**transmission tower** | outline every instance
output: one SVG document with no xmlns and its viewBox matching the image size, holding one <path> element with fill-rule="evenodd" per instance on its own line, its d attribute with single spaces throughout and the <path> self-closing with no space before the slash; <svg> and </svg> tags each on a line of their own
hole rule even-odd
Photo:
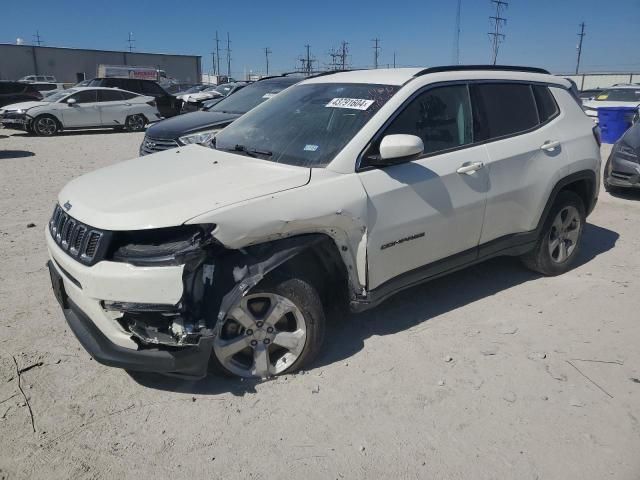
<svg viewBox="0 0 640 480">
<path fill-rule="evenodd" d="M 586 26 L 584 22 L 583 21 L 580 25 L 580 32 L 578 33 L 579 41 L 577 48 L 577 60 L 576 69 L 575 73 L 578 74 L 580 65 L 583 42 L 583 39 L 586 34 L 585 31 L 585 26 Z"/>
<path fill-rule="evenodd" d="M 133 37 L 133 32 L 129 32 L 128 40 L 127 41 L 129 45 L 129 52 L 132 52 L 135 48 L 135 40 Z"/>
<path fill-rule="evenodd" d="M 380 39 L 376 37 L 376 38 L 371 41 L 374 42 L 373 48 L 374 50 L 374 68 L 376 69 L 378 68 L 380 51 L 381 47 L 379 46 L 380 44 Z"/>
<path fill-rule="evenodd" d="M 347 69 L 348 57 L 348 42 L 345 41 L 341 41 L 341 46 L 338 52 L 337 53 L 337 59 L 342 70 L 346 70 Z"/>
<path fill-rule="evenodd" d="M 460 64 L 460 45 L 459 47 L 461 28 L 461 12 L 462 0 L 458 0 L 457 5 L 457 9 L 455 25 L 454 37 L 453 60 L 454 65 Z"/>
<path fill-rule="evenodd" d="M 310 45 L 306 44 L 305 47 L 306 53 L 298 58 L 298 62 L 300 62 L 300 66 L 297 70 L 309 75 L 313 72 L 313 67 L 314 63 L 317 63 L 317 60 L 311 55 L 310 50 Z"/>
<path fill-rule="evenodd" d="M 37 46 L 41 46 L 44 43 L 40 35 L 38 30 L 34 36 L 34 42 Z"/>
<path fill-rule="evenodd" d="M 503 0 L 491 0 L 491 3 L 495 5 L 495 15 L 489 17 L 491 23 L 494 29 L 488 34 L 491 39 L 492 45 L 492 65 L 496 64 L 500 45 L 505 38 L 505 36 L 502 32 L 503 27 L 507 24 L 507 19 L 502 16 L 504 12 L 508 7 L 508 2 Z"/>
<path fill-rule="evenodd" d="M 264 49 L 266 64 L 266 74 L 268 77 L 269 73 L 269 56 L 272 52 L 270 48 L 269 47 L 265 47 Z"/>
</svg>

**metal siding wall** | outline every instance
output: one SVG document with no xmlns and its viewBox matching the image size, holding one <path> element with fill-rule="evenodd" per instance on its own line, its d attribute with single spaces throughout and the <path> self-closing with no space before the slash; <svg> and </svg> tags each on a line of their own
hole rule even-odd
<svg viewBox="0 0 640 480">
<path fill-rule="evenodd" d="M 622 84 L 640 82 L 640 74 L 624 73 L 617 74 L 591 74 L 569 75 L 564 77 L 572 79 L 577 85 L 580 90 L 584 90 L 598 88 L 604 88 L 612 86 L 615 84 Z"/>
<path fill-rule="evenodd" d="M 6 79 L 15 80 L 24 76 L 33 74 L 48 75 L 54 75 L 59 82 L 76 83 L 76 73 L 83 72 L 87 78 L 94 78 L 99 64 L 121 65 L 156 66 L 166 71 L 168 76 L 184 81 L 195 82 L 200 81 L 200 57 L 194 56 L 162 55 L 154 54 L 91 50 L 82 50 L 47 47 L 36 47 L 0 44 L 0 79 Z M 34 50 L 37 64 L 37 73 L 34 64 Z"/>
</svg>

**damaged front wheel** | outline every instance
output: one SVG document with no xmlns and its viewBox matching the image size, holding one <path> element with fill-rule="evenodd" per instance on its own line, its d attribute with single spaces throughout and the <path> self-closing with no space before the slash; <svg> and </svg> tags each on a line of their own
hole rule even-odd
<svg viewBox="0 0 640 480">
<path fill-rule="evenodd" d="M 319 295 L 313 285 L 306 281 L 298 278 L 289 278 L 261 286 L 259 285 L 232 307 L 226 317 L 218 327 L 213 349 L 212 365 L 224 373 L 247 378 L 264 378 L 295 371 L 312 361 L 320 350 L 324 334 L 325 317 Z"/>
</svg>

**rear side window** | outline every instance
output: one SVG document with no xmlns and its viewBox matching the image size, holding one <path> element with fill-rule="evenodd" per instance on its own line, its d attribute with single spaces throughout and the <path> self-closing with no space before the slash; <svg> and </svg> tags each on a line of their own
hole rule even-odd
<svg viewBox="0 0 640 480">
<path fill-rule="evenodd" d="M 137 94 L 125 91 L 121 91 L 120 93 L 125 101 L 133 98 L 138 97 L 138 95 Z"/>
<path fill-rule="evenodd" d="M 539 124 L 538 113 L 531 86 L 527 84 L 507 83 L 492 83 L 488 84 L 470 84 L 471 97 L 473 105 L 474 141 L 482 141 L 517 134 L 534 128 Z"/>
<path fill-rule="evenodd" d="M 532 87 L 537 106 L 540 123 L 544 123 L 555 117 L 559 112 L 557 104 L 553 95 L 548 87 L 539 85 L 535 85 Z"/>
<path fill-rule="evenodd" d="M 74 98 L 77 104 L 92 103 L 96 102 L 96 90 L 85 90 L 75 94 L 69 98 Z"/>
<path fill-rule="evenodd" d="M 121 92 L 117 90 L 98 90 L 98 100 L 99 102 L 122 101 L 123 97 Z"/>
<path fill-rule="evenodd" d="M 432 88 L 417 96 L 393 121 L 384 134 L 406 134 L 415 135 L 421 138 L 424 144 L 424 153 L 429 154 L 463 146 L 473 142 L 471 106 L 466 85 L 457 85 Z"/>
</svg>

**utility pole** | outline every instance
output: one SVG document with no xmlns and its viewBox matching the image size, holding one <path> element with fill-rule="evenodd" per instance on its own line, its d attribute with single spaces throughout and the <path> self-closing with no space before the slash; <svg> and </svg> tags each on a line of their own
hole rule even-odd
<svg viewBox="0 0 640 480">
<path fill-rule="evenodd" d="M 134 45 L 135 41 L 133 37 L 133 32 L 129 32 L 128 41 L 127 39 L 129 46 L 129 52 L 131 52 L 133 51 L 135 47 Z"/>
<path fill-rule="evenodd" d="M 227 77 L 230 77 L 231 67 L 231 52 L 230 43 L 231 45 L 230 39 L 229 32 L 227 32 L 227 50 L 226 48 L 227 54 Z"/>
<path fill-rule="evenodd" d="M 220 74 L 220 55 L 219 42 L 218 31 L 216 31 L 215 42 L 215 53 L 216 59 L 214 72 L 215 76 Z"/>
<path fill-rule="evenodd" d="M 265 52 L 266 66 L 266 76 L 270 75 L 269 74 L 269 54 L 273 53 L 272 52 L 269 47 L 265 47 L 264 52 Z"/>
<path fill-rule="evenodd" d="M 459 47 L 461 28 L 461 12 L 462 0 L 458 0 L 457 7 L 454 36 L 454 45 L 453 60 L 453 64 L 456 65 L 460 64 L 460 45 Z"/>
<path fill-rule="evenodd" d="M 374 68 L 376 69 L 378 68 L 379 58 L 380 48 L 382 48 L 378 45 L 380 44 L 380 39 L 376 37 L 376 38 L 371 41 L 374 42 L 373 50 L 374 48 Z"/>
<path fill-rule="evenodd" d="M 396 53 L 394 50 L 393 55 L 393 68 L 396 68 Z"/>
<path fill-rule="evenodd" d="M 576 69 L 575 73 L 578 74 L 579 72 L 580 63 L 583 43 L 583 39 L 586 34 L 585 31 L 585 22 L 580 23 L 580 33 L 578 33 L 579 38 L 579 42 L 577 48 L 577 60 Z"/>
<path fill-rule="evenodd" d="M 41 36 L 40 35 L 38 30 L 34 36 L 34 43 L 38 44 L 37 45 L 37 46 L 41 46 L 44 42 L 41 40 Z"/>
<path fill-rule="evenodd" d="M 493 31 L 488 34 L 491 39 L 492 45 L 492 64 L 496 66 L 500 43 L 505 39 L 505 35 L 502 32 L 502 28 L 507 24 L 507 19 L 501 15 L 508 7 L 508 2 L 503 0 L 490 0 L 495 6 L 495 15 L 488 17 L 493 25 Z"/>
<path fill-rule="evenodd" d="M 341 45 L 340 52 L 338 53 L 338 57 L 340 60 L 341 68 L 342 70 L 346 70 L 347 66 L 348 48 L 348 42 L 342 40 Z"/>
</svg>

